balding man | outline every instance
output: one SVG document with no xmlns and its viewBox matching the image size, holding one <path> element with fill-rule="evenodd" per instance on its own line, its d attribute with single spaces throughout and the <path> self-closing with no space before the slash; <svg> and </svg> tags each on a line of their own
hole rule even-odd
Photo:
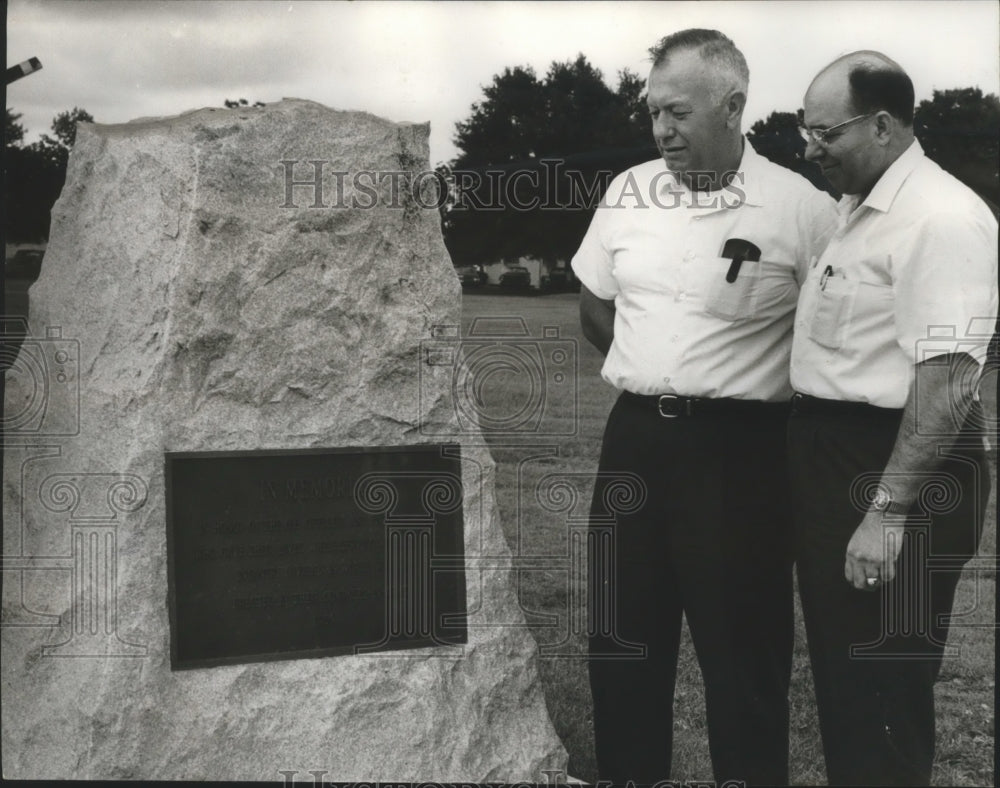
<svg viewBox="0 0 1000 788">
<path fill-rule="evenodd" d="M 876 52 L 858 52 L 838 59 L 816 76 L 803 100 L 807 158 L 818 163 L 831 184 L 842 193 L 839 230 L 814 264 L 800 296 L 792 354 L 791 380 L 796 392 L 789 429 L 799 579 L 829 782 L 838 785 L 928 785 L 934 753 L 934 685 L 941 663 L 955 589 L 962 567 L 977 547 L 990 485 L 976 389 L 990 334 L 976 336 L 975 320 L 991 327 L 997 315 L 997 222 L 979 197 L 924 156 L 912 128 L 914 93 L 910 79 L 895 62 Z"/>
<path fill-rule="evenodd" d="M 835 224 L 834 200 L 799 176 L 758 156 L 740 132 L 749 74 L 742 53 L 718 30 L 686 30 L 664 38 L 654 49 L 647 94 L 653 134 L 662 158 L 631 168 L 613 180 L 572 263 L 582 287 L 580 307 L 584 334 L 607 357 L 601 375 L 622 392 L 608 417 L 591 513 L 590 611 L 591 615 L 590 668 L 599 779 L 650 784 L 670 779 L 674 688 L 683 613 L 689 626 L 705 684 L 709 744 L 716 781 L 768 785 L 788 784 L 788 695 L 792 641 L 791 540 L 785 461 L 785 436 L 790 390 L 788 371 L 794 306 L 810 259 L 820 253 Z"/>
</svg>

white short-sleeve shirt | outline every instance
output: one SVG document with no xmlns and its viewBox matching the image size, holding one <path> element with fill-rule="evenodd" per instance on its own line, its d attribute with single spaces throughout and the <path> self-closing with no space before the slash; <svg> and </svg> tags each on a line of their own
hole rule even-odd
<svg viewBox="0 0 1000 788">
<path fill-rule="evenodd" d="M 726 189 L 714 192 L 691 192 L 659 159 L 632 167 L 613 179 L 571 264 L 576 275 L 596 297 L 615 301 L 614 338 L 601 372 L 604 379 L 619 389 L 639 394 L 673 393 L 687 396 L 781 401 L 790 397 L 789 367 L 794 309 L 811 260 L 820 254 L 837 224 L 836 205 L 832 198 L 792 171 L 767 161 L 746 142 L 737 175 Z M 727 239 L 747 240 L 760 249 L 760 261 L 743 263 L 733 283 L 725 281 L 732 261 L 721 256 Z"/>
<path fill-rule="evenodd" d="M 791 376 L 794 389 L 821 398 L 868 403 L 887 408 L 902 408 L 908 396 L 916 364 L 943 353 L 966 352 L 982 364 L 997 316 L 997 222 L 984 202 L 964 185 L 926 157 L 916 141 L 889 167 L 862 202 L 858 196 L 845 196 L 838 206 L 839 226 L 825 251 L 810 271 L 800 298 L 794 336 Z"/>
</svg>

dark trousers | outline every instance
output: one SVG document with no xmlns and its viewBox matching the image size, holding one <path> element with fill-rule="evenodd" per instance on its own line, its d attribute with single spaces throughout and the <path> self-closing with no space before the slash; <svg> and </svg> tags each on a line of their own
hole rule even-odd
<svg viewBox="0 0 1000 788">
<path fill-rule="evenodd" d="M 665 418 L 623 394 L 609 414 L 591 510 L 589 583 L 590 671 L 598 768 L 601 781 L 651 783 L 671 778 L 673 699 L 682 617 L 686 616 L 705 684 L 709 743 L 715 781 L 740 780 L 748 784 L 787 785 L 788 743 L 788 701 L 793 633 L 790 514 L 787 510 L 785 448 L 786 411 L 762 404 L 759 413 Z"/>
<path fill-rule="evenodd" d="M 940 669 L 954 596 L 961 569 L 977 549 L 991 483 L 984 453 L 974 429 L 958 440 L 941 439 L 947 455 L 922 487 L 917 503 L 908 518 L 895 580 L 874 591 L 855 590 L 843 577 L 847 545 L 867 509 L 864 490 L 879 478 L 893 446 L 900 423 L 901 411 L 872 412 L 793 414 L 789 424 L 789 457 L 794 502 L 798 578 L 813 674 L 828 778 L 833 785 L 929 785 L 934 752 L 935 734 L 933 685 Z"/>
</svg>

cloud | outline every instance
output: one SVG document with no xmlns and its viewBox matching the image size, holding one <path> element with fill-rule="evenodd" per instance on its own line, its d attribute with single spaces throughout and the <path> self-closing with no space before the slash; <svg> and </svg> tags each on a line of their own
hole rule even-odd
<svg viewBox="0 0 1000 788">
<path fill-rule="evenodd" d="M 777 110 L 795 110 L 812 75 L 839 53 L 862 48 L 880 48 L 911 71 L 919 100 L 938 88 L 978 85 L 988 92 L 1000 92 L 997 58 L 1000 16 L 996 3 L 937 0 L 877 2 L 679 2 L 675 3 L 537 2 L 277 2 L 253 1 L 195 2 L 11 0 L 8 7 L 8 53 L 11 64 L 35 55 L 43 61 L 43 70 L 9 86 L 8 102 L 22 117 L 31 139 L 48 130 L 53 115 L 78 105 L 103 122 L 120 122 L 142 116 L 174 114 L 202 106 L 221 106 L 226 98 L 271 102 L 287 95 L 310 99 L 341 109 L 362 109 L 394 120 L 431 121 L 431 162 L 453 157 L 454 124 L 468 116 L 472 102 L 482 99 L 482 87 L 506 66 L 529 65 L 543 76 L 553 60 L 566 61 L 583 52 L 612 85 L 625 67 L 645 76 L 648 70 L 647 48 L 662 36 L 687 26 L 715 27 L 729 34 L 745 53 L 752 70 L 746 124 Z"/>
</svg>

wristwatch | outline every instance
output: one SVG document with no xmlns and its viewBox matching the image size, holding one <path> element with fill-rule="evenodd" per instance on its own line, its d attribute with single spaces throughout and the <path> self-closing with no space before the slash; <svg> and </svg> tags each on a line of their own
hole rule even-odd
<svg viewBox="0 0 1000 788">
<path fill-rule="evenodd" d="M 882 487 L 878 487 L 875 492 L 870 503 L 870 509 L 886 514 L 899 515 L 907 515 L 912 507 L 894 501 L 890 493 Z"/>
</svg>

